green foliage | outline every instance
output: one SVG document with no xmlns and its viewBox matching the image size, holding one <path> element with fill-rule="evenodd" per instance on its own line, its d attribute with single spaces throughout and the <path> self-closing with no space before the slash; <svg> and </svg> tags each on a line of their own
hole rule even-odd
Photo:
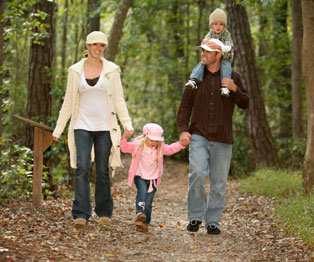
<svg viewBox="0 0 314 262">
<path fill-rule="evenodd" d="M 314 193 L 307 197 L 302 194 L 297 194 L 294 198 L 286 199 L 282 199 L 281 203 L 276 206 L 276 219 L 281 223 L 291 232 L 293 232 L 303 239 L 305 243 L 306 243 L 314 247 Z"/>
<path fill-rule="evenodd" d="M 302 170 L 303 166 L 303 164 L 306 148 L 307 143 L 305 139 L 301 140 L 295 140 L 291 138 L 286 138 L 288 139 L 278 139 L 277 142 L 279 150 L 278 151 L 279 162 L 282 167 L 284 167 L 289 170 Z"/>
<path fill-rule="evenodd" d="M 230 176 L 235 177 L 244 177 L 254 170 L 254 159 L 250 143 L 250 138 L 248 134 L 246 125 L 245 124 L 245 112 L 242 110 L 238 110 L 236 109 L 234 114 L 233 131 L 233 138 L 234 138 L 232 158 L 230 172 Z"/>
<path fill-rule="evenodd" d="M 2 155 L 0 161 L 1 172 L 0 179 L 1 186 L 0 189 L 0 204 L 2 204 L 6 201 L 16 198 L 24 198 L 28 199 L 31 195 L 32 189 L 32 179 L 33 157 L 33 152 L 29 149 L 25 147 L 13 144 L 11 139 L 7 138 L 3 141 L 4 148 L 2 150 Z"/>
<path fill-rule="evenodd" d="M 48 14 L 38 10 L 32 11 L 32 6 L 40 1 L 38 0 L 30 0 L 26 1 L 12 0 L 5 3 L 6 6 L 4 14 L 4 41 L 4 52 L 5 58 L 4 63 L 3 100 L 4 106 L 2 107 L 5 114 L 3 121 L 4 129 L 13 134 L 21 134 L 21 130 L 25 130 L 23 125 L 11 120 L 12 113 L 25 116 L 25 112 L 27 101 L 27 92 L 29 61 L 29 55 L 31 40 L 36 44 L 42 44 L 42 40 L 48 37 L 48 33 L 46 32 L 47 24 L 42 23 Z"/>
<path fill-rule="evenodd" d="M 2 142 L 1 140 L 2 148 L 0 162 L 1 173 L 0 178 L 0 204 L 4 204 L 6 202 L 15 200 L 20 199 L 27 200 L 31 197 L 32 193 L 33 165 L 33 151 L 26 147 L 15 144 L 11 138 L 7 136 L 2 136 Z M 43 195 L 46 198 L 52 195 L 52 193 L 49 189 L 48 177 L 48 173 L 43 165 L 42 182 Z"/>
<path fill-rule="evenodd" d="M 248 178 L 241 180 L 240 187 L 244 192 L 261 195 L 265 195 L 276 198 L 277 202 L 275 209 L 275 214 L 276 220 L 284 226 L 287 230 L 296 234 L 302 238 L 309 245 L 314 246 L 314 193 L 306 197 L 303 193 L 301 172 L 290 172 L 282 170 L 258 170 Z"/>
<path fill-rule="evenodd" d="M 257 171 L 252 175 L 241 181 L 241 189 L 248 193 L 252 193 L 262 195 L 266 195 L 278 198 L 283 198 L 296 195 L 297 193 L 302 191 L 302 180 L 301 176 L 299 172 L 289 172 L 282 170 L 261 169 Z"/>
</svg>

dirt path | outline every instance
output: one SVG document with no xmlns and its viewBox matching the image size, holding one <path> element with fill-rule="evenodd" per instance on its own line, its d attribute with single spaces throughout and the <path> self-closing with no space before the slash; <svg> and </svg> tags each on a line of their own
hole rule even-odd
<svg viewBox="0 0 314 262">
<path fill-rule="evenodd" d="M 187 191 L 187 175 L 188 165 L 168 160 L 165 165 L 165 172 L 163 180 L 155 198 L 151 225 L 148 233 L 136 232 L 134 224 L 134 200 L 136 192 L 135 187 L 127 187 L 126 182 L 126 175 L 127 167 L 122 173 L 118 174 L 113 186 L 113 194 L 115 206 L 111 229 L 107 230 L 100 227 L 95 216 L 92 217 L 86 230 L 78 231 L 73 228 L 72 220 L 70 215 L 71 205 L 71 200 L 63 200 L 45 201 L 42 209 L 33 209 L 29 202 L 23 206 L 16 204 L 0 208 L 0 261 L 41 261 L 45 262 L 74 261 L 146 261 L 162 262 L 175 261 L 181 262 L 240 261 L 314 261 L 314 250 L 304 246 L 301 240 L 288 235 L 274 224 L 272 217 L 272 210 L 274 203 L 266 197 L 248 196 L 240 193 L 236 188 L 236 182 L 232 181 L 228 183 L 226 208 L 221 223 L 222 234 L 216 236 L 208 235 L 203 225 L 197 233 L 190 233 L 186 231 L 187 217 L 186 195 Z"/>
</svg>

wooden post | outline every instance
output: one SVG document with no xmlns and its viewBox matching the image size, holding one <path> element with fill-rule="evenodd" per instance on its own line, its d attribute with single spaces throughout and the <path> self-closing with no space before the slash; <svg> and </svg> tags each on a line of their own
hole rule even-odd
<svg viewBox="0 0 314 262">
<path fill-rule="evenodd" d="M 34 152 L 33 175 L 33 189 L 32 202 L 35 207 L 40 207 L 42 204 L 42 174 L 43 158 L 43 154 L 52 143 L 53 142 L 52 138 L 52 134 L 53 130 L 52 128 L 38 123 L 29 119 L 24 118 L 17 115 L 12 116 L 16 118 L 33 126 L 34 126 Z"/>
</svg>

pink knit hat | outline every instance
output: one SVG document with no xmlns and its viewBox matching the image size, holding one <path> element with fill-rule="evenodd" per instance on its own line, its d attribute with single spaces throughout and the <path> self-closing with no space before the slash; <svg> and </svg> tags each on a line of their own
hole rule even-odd
<svg viewBox="0 0 314 262">
<path fill-rule="evenodd" d="M 143 134 L 149 138 L 150 139 L 154 141 L 164 141 L 163 135 L 163 131 L 162 127 L 157 124 L 153 123 L 147 123 L 143 128 Z"/>
</svg>

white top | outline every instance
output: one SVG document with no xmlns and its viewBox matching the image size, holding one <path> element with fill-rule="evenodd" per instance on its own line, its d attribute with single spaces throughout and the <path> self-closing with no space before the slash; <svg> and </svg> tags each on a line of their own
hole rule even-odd
<svg viewBox="0 0 314 262">
<path fill-rule="evenodd" d="M 141 177 L 142 179 L 149 180 L 153 180 L 158 178 L 159 171 L 157 159 L 157 152 L 156 148 L 151 148 L 145 145 L 144 146 L 138 166 L 136 171 L 136 175 Z"/>
<path fill-rule="evenodd" d="M 110 130 L 109 128 L 108 115 L 108 104 L 105 84 L 103 70 L 95 86 L 91 86 L 86 82 L 85 75 L 83 69 L 81 76 L 81 83 L 79 88 L 79 92 L 80 96 L 78 104 L 78 113 L 77 118 L 74 125 L 74 129 L 83 129 L 89 131 L 106 131 Z"/>
</svg>

